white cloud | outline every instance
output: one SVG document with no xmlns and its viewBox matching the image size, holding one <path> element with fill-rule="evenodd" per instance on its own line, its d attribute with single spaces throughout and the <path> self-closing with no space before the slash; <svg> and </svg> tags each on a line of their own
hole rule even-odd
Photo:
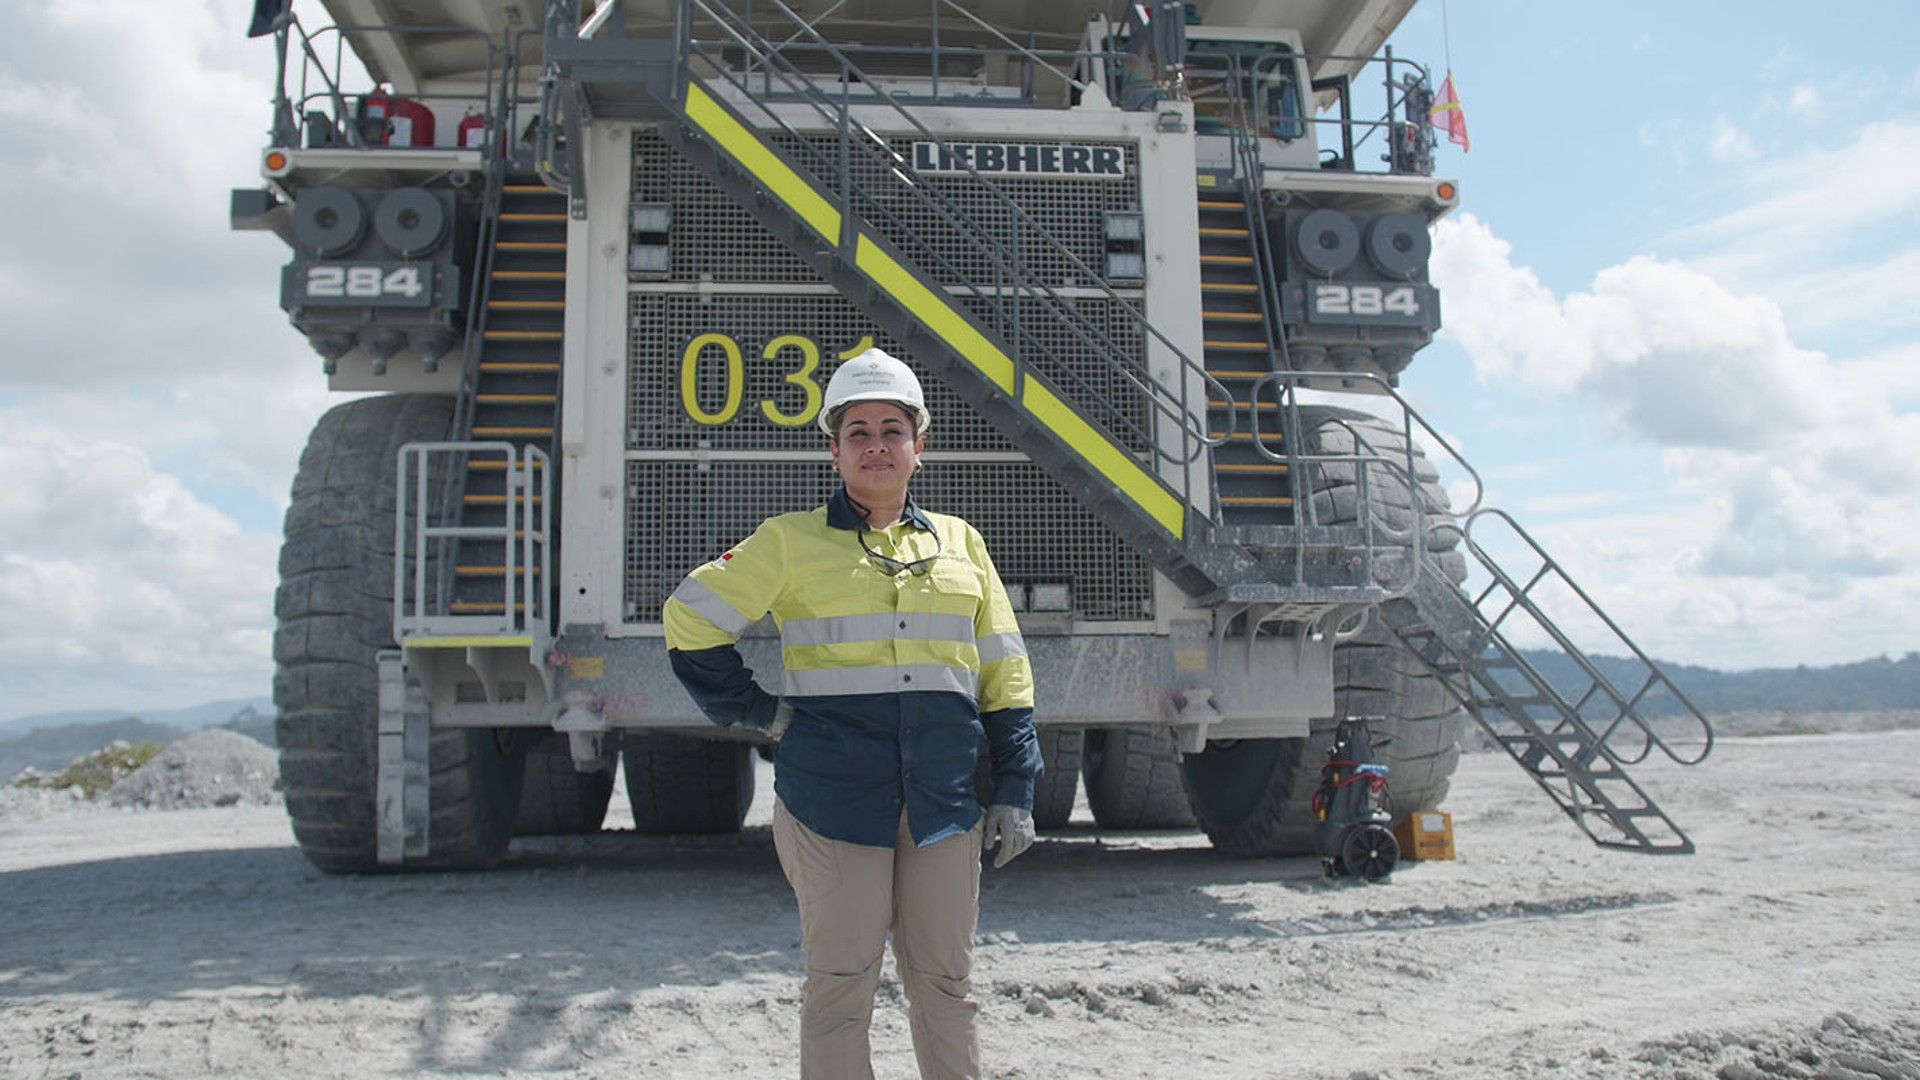
<svg viewBox="0 0 1920 1080">
<path fill-rule="evenodd" d="M 1912 601 L 1920 594 L 1920 502 L 1920 416 L 1897 408 L 1881 376 L 1894 370 L 1909 394 L 1916 381 L 1901 364 L 1914 358 L 1911 344 L 1843 364 L 1795 342 L 1779 305 L 1765 297 L 1739 293 L 1688 263 L 1639 255 L 1597 273 L 1590 290 L 1556 296 L 1482 220 L 1466 214 L 1439 224 L 1433 274 L 1448 301 L 1448 335 L 1471 356 L 1482 381 L 1533 386 L 1535 392 L 1580 400 L 1627 438 L 1662 448 L 1661 490 L 1625 490 L 1638 506 L 1661 505 L 1662 513 L 1625 512 L 1604 494 L 1591 496 L 1593 513 L 1577 514 L 1587 496 L 1575 491 L 1531 500 L 1554 514 L 1550 546 L 1627 626 L 1653 627 L 1652 639 L 1681 651 L 1665 653 L 1710 663 L 1759 664 L 1784 658 L 1838 660 L 1913 647 Z"/>
<path fill-rule="evenodd" d="M 1820 90 L 1812 84 L 1796 84 L 1789 93 L 1785 109 L 1789 114 L 1802 119 L 1816 120 L 1824 118 L 1826 111 L 1826 101 Z"/>
<path fill-rule="evenodd" d="M 1758 150 L 1749 134 L 1725 117 L 1716 118 L 1709 144 L 1710 156 L 1718 163 L 1734 163 L 1751 160 L 1758 156 Z"/>
<path fill-rule="evenodd" d="M 8 672 L 5 712 L 15 714 L 94 704 L 183 705 L 244 691 L 264 694 L 270 673 L 271 595 L 275 580 L 276 536 L 247 532 L 187 491 L 178 478 L 155 470 L 144 453 L 121 441 L 77 439 L 57 426 L 22 423 L 16 414 L 0 431 L 0 468 L 9 478 L 9 498 L 0 502 L 0 668 Z"/>
<path fill-rule="evenodd" d="M 0 160 L 0 195 L 17 211 L 0 217 L 0 319 L 9 327 L 8 348 L 0 358 L 0 379 L 15 385 L 89 385 L 105 377 L 164 381 L 221 367 L 238 372 L 309 355 L 275 308 L 276 268 L 286 253 L 269 237 L 234 235 L 227 226 L 228 190 L 252 182 L 269 115 L 273 49 L 244 39 L 244 10 L 231 3 L 190 0 L 158 4 L 123 1 L 91 4 L 35 3 L 9 12 L 7 33 L 0 36 L 0 138 L 10 150 Z"/>
<path fill-rule="evenodd" d="M 1920 187 L 1910 179 L 1920 172 L 1920 122 L 1890 121 L 1865 124 L 1838 146 L 1804 145 L 1791 155 L 1742 166 L 1724 197 L 1734 208 L 1676 232 L 1668 241 L 1699 269 L 1737 290 L 1776 297 L 1796 328 L 1813 334 L 1846 335 L 1871 347 L 1920 329 Z"/>
</svg>

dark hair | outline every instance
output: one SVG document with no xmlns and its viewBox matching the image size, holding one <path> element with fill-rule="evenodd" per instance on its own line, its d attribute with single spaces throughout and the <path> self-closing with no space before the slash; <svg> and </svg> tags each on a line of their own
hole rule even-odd
<svg viewBox="0 0 1920 1080">
<path fill-rule="evenodd" d="M 854 405 L 876 402 L 893 406 L 903 414 L 909 427 L 917 438 L 921 436 L 918 419 L 910 406 L 904 402 L 888 398 L 868 398 L 836 405 L 827 417 L 827 425 L 830 439 L 837 439 L 845 413 Z"/>
</svg>

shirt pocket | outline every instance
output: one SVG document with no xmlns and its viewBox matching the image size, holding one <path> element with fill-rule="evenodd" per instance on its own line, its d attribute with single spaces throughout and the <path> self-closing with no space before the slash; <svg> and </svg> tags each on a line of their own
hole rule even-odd
<svg viewBox="0 0 1920 1080">
<path fill-rule="evenodd" d="M 978 570 L 966 562 L 956 559 L 940 559 L 930 567 L 928 576 L 929 590 L 937 611 L 972 615 L 980 608 L 985 596 L 985 588 Z"/>
</svg>

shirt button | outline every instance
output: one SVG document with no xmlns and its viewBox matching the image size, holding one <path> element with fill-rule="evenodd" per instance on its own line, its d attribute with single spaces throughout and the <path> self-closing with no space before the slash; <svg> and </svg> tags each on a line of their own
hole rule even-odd
<svg viewBox="0 0 1920 1080">
<path fill-rule="evenodd" d="M 903 620 L 898 624 L 899 628 L 903 630 L 907 628 L 907 622 Z"/>
<path fill-rule="evenodd" d="M 912 677 L 909 673 L 903 676 L 903 682 L 908 683 L 912 682 Z"/>
</svg>

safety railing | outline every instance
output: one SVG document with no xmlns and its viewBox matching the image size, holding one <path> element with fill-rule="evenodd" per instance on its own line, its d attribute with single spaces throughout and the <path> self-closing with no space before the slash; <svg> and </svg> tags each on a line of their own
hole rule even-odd
<svg viewBox="0 0 1920 1080">
<path fill-rule="evenodd" d="M 890 203 L 910 200 L 950 223 L 991 270 L 987 279 L 961 273 L 949 256 L 931 246 L 911 246 L 904 251 L 910 260 L 947 280 L 968 280 L 960 293 L 980 303 L 970 310 L 1006 342 L 1017 366 L 1033 369 L 1067 394 L 1090 424 L 1182 467 L 1219 441 L 1206 430 L 1203 405 L 1208 396 L 1231 398 L 1231 393 L 1146 319 L 1134 302 L 1106 284 L 1103 275 L 1050 235 L 1026 210 L 968 162 L 955 165 L 985 192 L 1023 243 L 1045 246 L 1050 257 L 1072 266 L 1080 286 L 1104 296 L 1145 340 L 1157 342 L 1176 363 L 1174 378 L 1156 379 L 1137 349 L 1121 344 L 1052 285 L 1025 272 L 1023 251 L 977 221 L 973 212 L 902 165 L 872 127 L 853 118 L 855 106 L 883 106 L 914 136 L 953 160 L 945 141 L 906 105 L 860 70 L 846 53 L 780 0 L 765 0 L 754 9 L 776 12 L 790 24 L 793 34 L 836 67 L 825 80 L 790 60 L 791 45 L 774 41 L 735 12 L 706 0 L 679 0 L 681 82 L 696 75 L 734 87 L 740 98 L 753 102 L 766 129 L 786 136 L 803 166 L 847 212 L 848 225 L 864 219 L 897 244 L 911 241 L 914 230 Z M 1157 419 L 1144 423 L 1060 358 L 1019 308 L 1021 299 L 1037 301 L 1076 344 L 1105 359 Z M 802 102 L 819 117 L 827 133 L 803 133 L 757 95 L 743 72 L 749 65 L 760 85 L 778 84 L 788 100 Z M 894 182 L 885 195 L 863 188 L 855 177 L 855 161 Z M 873 93 L 853 96 L 854 86 L 873 87 Z"/>
<path fill-rule="evenodd" d="M 291 11 L 275 29 L 278 54 L 272 138 L 275 145 L 292 148 L 346 148 L 364 150 L 510 148 L 517 109 L 532 103 L 504 92 L 523 31 L 504 42 L 470 27 L 408 24 L 336 24 L 309 31 Z M 469 42 L 485 58 L 479 91 L 446 90 L 400 95 L 376 84 L 362 90 L 346 89 L 350 35 L 385 35 L 404 46 L 408 40 L 432 38 L 443 49 L 449 40 Z M 417 124 L 432 125 L 431 139 Z"/>
<path fill-rule="evenodd" d="M 1637 764 L 1656 750 L 1679 765 L 1694 765 L 1705 759 L 1714 743 L 1711 724 L 1685 694 L 1507 512 L 1483 508 L 1463 517 L 1463 541 L 1492 579 L 1471 601 L 1483 624 L 1482 636 L 1465 651 L 1476 657 L 1493 651 L 1527 690 L 1542 693 L 1547 700 L 1531 708 L 1549 738 L 1569 733 L 1618 764 Z M 1515 632 L 1543 635 L 1576 665 L 1575 686 L 1560 685 L 1530 662 L 1512 640 Z M 1591 659 L 1595 655 L 1622 656 L 1640 670 L 1636 683 L 1623 690 Z M 1503 527 L 1505 546 L 1516 549 L 1501 559 L 1490 552 L 1486 525 Z M 1577 644 L 1565 626 L 1576 621 L 1597 641 Z M 1678 712 L 1678 719 L 1657 723 L 1649 706 L 1657 704 Z M 1549 605 L 1563 609 L 1549 615 Z"/>
<path fill-rule="evenodd" d="M 1457 522 L 1479 512 L 1485 488 L 1476 471 L 1385 379 L 1360 372 L 1342 377 L 1371 383 L 1374 391 L 1365 398 L 1375 404 L 1391 403 L 1391 415 L 1380 417 L 1396 424 L 1404 447 L 1399 450 L 1374 446 L 1365 433 L 1337 416 L 1329 421 L 1343 428 L 1354 443 L 1353 453 L 1311 454 L 1306 445 L 1299 393 L 1317 378 L 1311 373 L 1275 372 L 1255 382 L 1251 394 L 1255 407 L 1250 410 L 1251 443 L 1265 460 L 1290 465 L 1287 476 L 1299 526 L 1312 530 L 1326 527 L 1312 494 L 1313 473 L 1351 467 L 1356 487 L 1356 517 L 1366 539 L 1359 553 L 1369 568 L 1365 579 L 1384 588 L 1391 597 L 1411 593 L 1428 567 L 1427 552 L 1433 549 L 1436 530 L 1460 530 Z M 1471 484 L 1472 500 L 1458 512 L 1430 502 L 1424 494 L 1416 450 L 1440 452 L 1441 459 L 1426 458 L 1437 467 L 1449 463 L 1463 472 Z M 1369 512 L 1371 485 L 1388 484 L 1408 492 L 1409 520 L 1403 527 Z M 1407 555 L 1403 577 L 1380 576 L 1380 550 L 1390 547 Z M 1280 430 L 1267 433 L 1259 406 L 1271 391 Z M 1295 557 L 1304 559 L 1304 548 Z"/>
<path fill-rule="evenodd" d="M 495 441 L 411 442 L 401 448 L 397 461 L 394 565 L 393 570 L 394 630 L 397 641 L 424 634 L 521 634 L 547 623 L 544 582 L 548 577 L 551 532 L 550 461 L 540 449 Z M 502 461 L 506 477 L 501 523 L 494 525 L 466 525 L 456 511 L 451 518 L 436 495 L 462 472 L 466 461 L 477 453 Z M 466 605 L 480 610 L 458 611 L 440 565 L 463 543 L 498 543 L 501 563 L 481 569 L 499 585 L 498 602 L 491 597 Z"/>
</svg>

